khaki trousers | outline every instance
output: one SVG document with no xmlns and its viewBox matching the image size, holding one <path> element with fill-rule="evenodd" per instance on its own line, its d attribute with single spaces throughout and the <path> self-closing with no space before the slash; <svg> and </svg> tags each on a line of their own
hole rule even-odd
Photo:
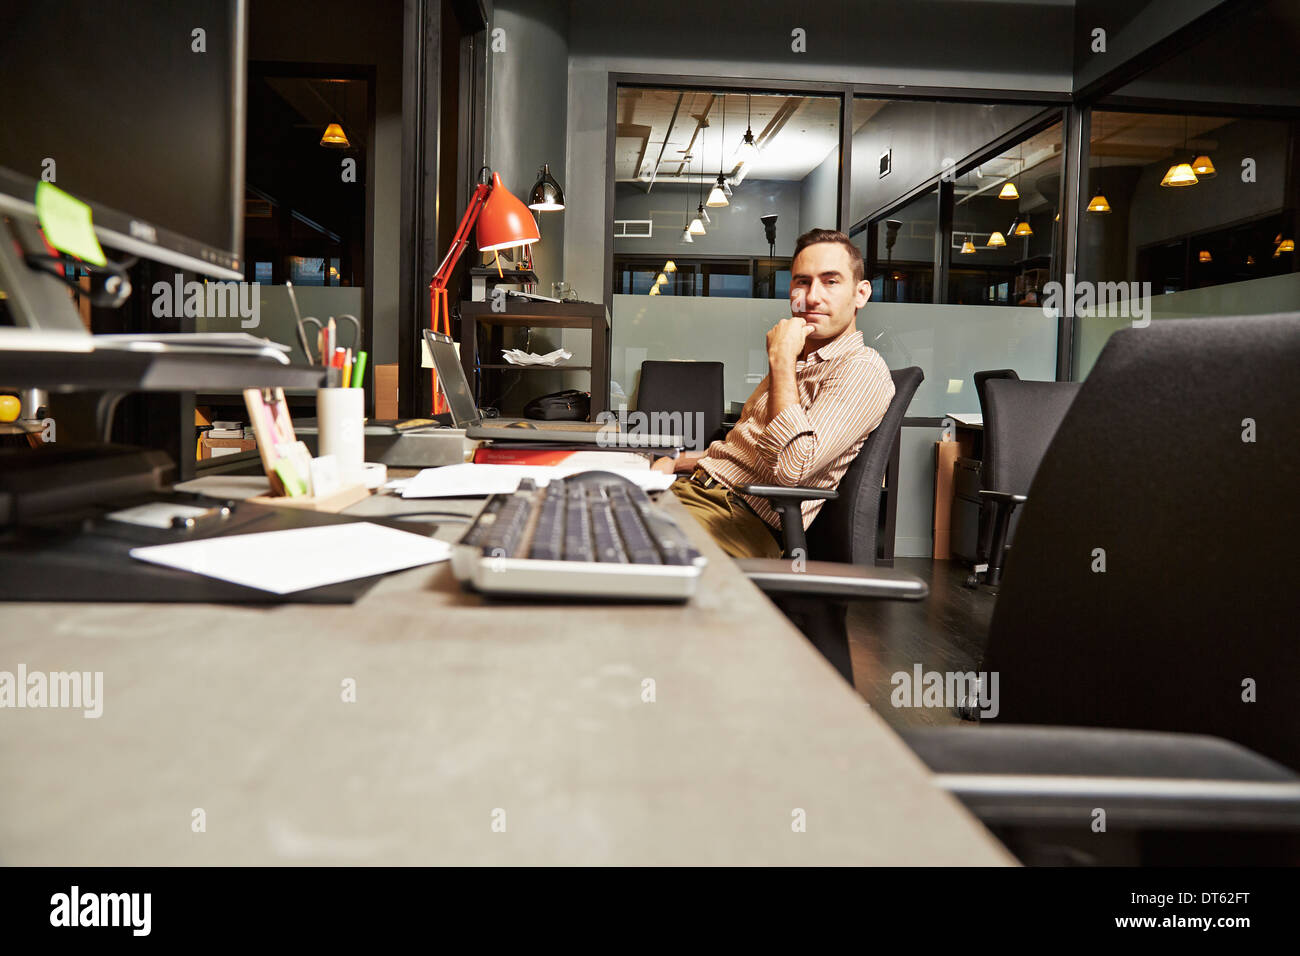
<svg viewBox="0 0 1300 956">
<path fill-rule="evenodd" d="M 784 548 L 773 530 L 751 510 L 741 497 L 721 485 L 705 489 L 682 475 L 673 484 L 670 490 L 727 554 L 734 558 L 780 558 Z"/>
</svg>

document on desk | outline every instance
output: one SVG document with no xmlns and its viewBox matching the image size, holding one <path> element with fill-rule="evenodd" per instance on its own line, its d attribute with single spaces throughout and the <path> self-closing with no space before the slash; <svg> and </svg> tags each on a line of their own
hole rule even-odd
<svg viewBox="0 0 1300 956">
<path fill-rule="evenodd" d="M 476 497 L 514 492 L 523 478 L 532 478 L 540 488 L 553 479 L 594 469 L 585 467 L 478 464 L 457 464 L 424 469 L 406 483 L 402 491 L 403 498 Z M 677 476 L 646 469 L 632 469 L 610 468 L 603 469 L 627 478 L 647 492 L 666 490 Z"/>
<path fill-rule="evenodd" d="M 129 553 L 136 559 L 191 572 L 277 594 L 285 594 L 442 561 L 451 557 L 449 543 L 409 532 L 361 521 L 334 525 L 220 537 L 173 544 L 135 548 Z"/>
</svg>

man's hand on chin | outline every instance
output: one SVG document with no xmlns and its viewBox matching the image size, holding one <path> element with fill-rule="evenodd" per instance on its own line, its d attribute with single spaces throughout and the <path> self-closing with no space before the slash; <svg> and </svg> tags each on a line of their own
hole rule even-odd
<svg viewBox="0 0 1300 956">
<path fill-rule="evenodd" d="M 766 337 L 769 365 L 774 368 L 788 366 L 792 369 L 795 362 L 803 350 L 806 339 L 815 330 L 814 326 L 797 317 L 790 317 L 779 322 L 768 332 Z"/>
</svg>

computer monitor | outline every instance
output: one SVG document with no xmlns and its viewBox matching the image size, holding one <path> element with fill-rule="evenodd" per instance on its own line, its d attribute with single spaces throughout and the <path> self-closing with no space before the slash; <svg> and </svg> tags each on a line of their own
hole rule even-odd
<svg viewBox="0 0 1300 956">
<path fill-rule="evenodd" d="M 97 235 L 103 247 L 216 278 L 242 280 L 247 0 L 135 0 L 130 4 L 12 4 L 0 22 L 0 215 L 35 221 L 35 184 L 43 178 L 90 205 Z"/>
</svg>

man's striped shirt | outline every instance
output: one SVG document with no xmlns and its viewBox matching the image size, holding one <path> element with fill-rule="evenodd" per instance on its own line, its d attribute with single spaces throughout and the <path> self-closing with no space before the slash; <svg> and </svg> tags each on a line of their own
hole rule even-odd
<svg viewBox="0 0 1300 956">
<path fill-rule="evenodd" d="M 868 436 L 879 425 L 893 397 L 895 388 L 887 365 L 876 351 L 864 345 L 862 331 L 850 330 L 796 362 L 795 374 L 799 400 L 769 422 L 769 374 L 747 401 L 738 422 L 724 441 L 714 441 L 699 465 L 715 479 L 732 488 L 743 483 L 835 489 Z M 780 530 L 781 520 L 765 498 L 743 495 L 744 499 L 767 524 Z M 822 501 L 802 502 L 803 527 L 807 528 L 822 506 Z"/>
</svg>

